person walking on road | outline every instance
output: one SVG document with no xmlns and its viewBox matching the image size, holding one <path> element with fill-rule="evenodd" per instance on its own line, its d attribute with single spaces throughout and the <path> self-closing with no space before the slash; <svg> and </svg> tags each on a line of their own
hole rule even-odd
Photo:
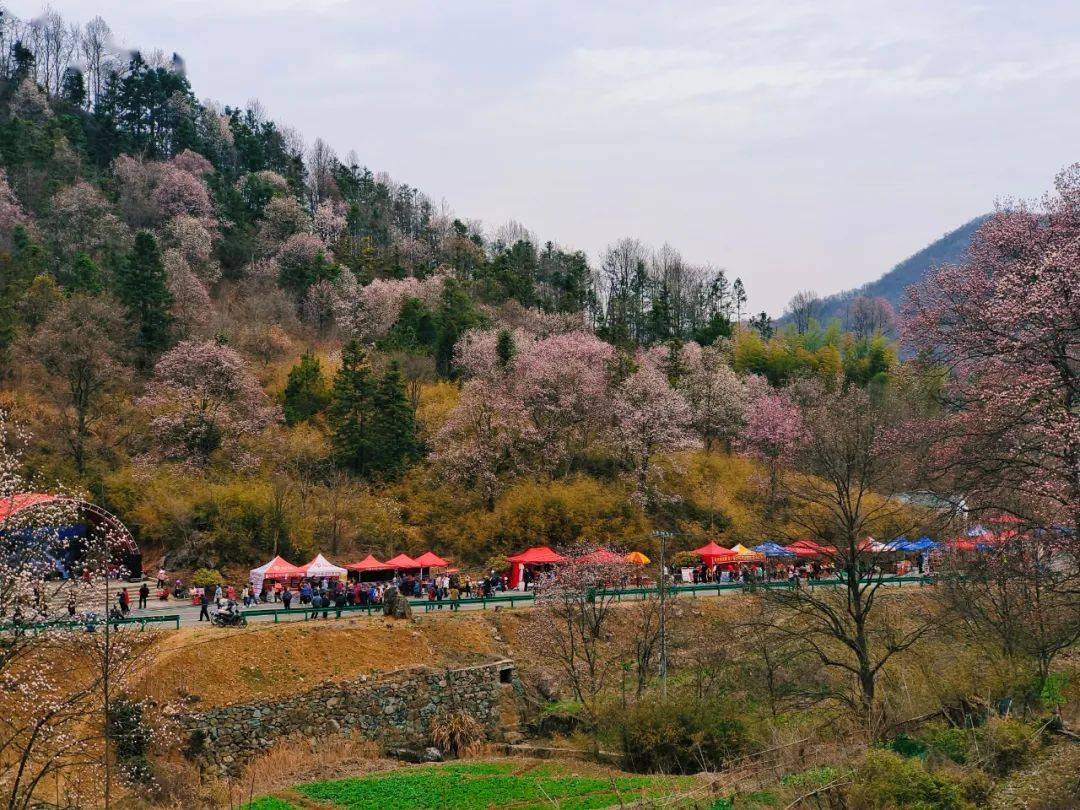
<svg viewBox="0 0 1080 810">
<path fill-rule="evenodd" d="M 150 591 L 149 587 L 146 582 L 143 582 L 138 592 L 139 597 L 138 606 L 140 610 L 147 608 L 147 604 Z"/>
<path fill-rule="evenodd" d="M 198 620 L 200 623 L 205 619 L 206 621 L 210 621 L 208 610 L 208 608 L 210 601 L 210 597 L 206 589 L 204 588 L 199 600 L 200 608 L 200 612 Z"/>
</svg>

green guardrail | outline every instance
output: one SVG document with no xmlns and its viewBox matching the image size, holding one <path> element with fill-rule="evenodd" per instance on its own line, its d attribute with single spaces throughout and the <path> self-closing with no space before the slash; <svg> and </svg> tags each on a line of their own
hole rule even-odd
<svg viewBox="0 0 1080 810">
<path fill-rule="evenodd" d="M 534 592 L 515 592 L 489 597 L 474 597 L 449 600 L 410 599 L 409 603 L 415 609 L 422 608 L 425 613 L 444 610 L 454 612 L 465 606 L 479 606 L 481 610 L 493 606 L 506 605 L 511 608 L 522 604 L 535 602 L 536 596 Z M 320 608 L 316 610 L 309 605 L 291 607 L 287 610 L 283 608 L 250 608 L 243 611 L 245 617 L 272 617 L 276 624 L 283 617 L 302 617 L 317 613 L 335 614 L 335 618 L 347 613 L 382 613 L 382 603 L 371 604 Z M 668 589 L 669 594 L 688 594 L 694 597 L 700 594 L 719 594 L 725 591 L 763 589 L 789 589 L 796 586 L 786 579 L 753 583 L 721 582 L 675 585 Z M 647 595 L 659 593 L 656 586 L 628 588 L 602 593 L 614 595 L 617 601 L 627 598 L 641 598 Z M 882 577 L 882 583 L 901 585 L 911 582 L 920 585 L 933 584 L 934 576 Z M 843 583 L 843 579 L 800 581 L 801 587 L 837 587 Z"/>
<path fill-rule="evenodd" d="M 9 623 L 0 625 L 0 632 L 16 632 L 36 634 L 50 630 L 63 629 L 85 631 L 89 628 L 95 629 L 105 624 L 105 620 L 74 620 L 64 619 L 44 622 L 20 623 Z M 114 619 L 108 621 L 109 625 L 115 627 L 123 625 L 138 625 L 140 630 L 144 629 L 149 624 L 173 624 L 175 629 L 179 629 L 181 618 L 177 613 L 160 615 Z"/>
<path fill-rule="evenodd" d="M 292 606 L 288 609 L 282 608 L 249 608 L 243 610 L 243 615 L 248 618 L 255 617 L 271 617 L 275 623 L 281 622 L 282 617 L 301 617 L 318 613 L 333 613 L 336 617 L 348 613 L 357 613 L 370 614 L 376 612 L 381 613 L 383 608 L 382 603 L 361 605 L 329 606 L 316 609 L 309 604 Z M 517 604 L 535 601 L 535 594 L 530 592 L 487 597 L 433 600 L 423 599 L 410 599 L 409 604 L 414 608 L 423 608 L 425 613 L 442 610 L 455 611 L 464 605 L 478 605 L 484 610 L 490 605 L 506 604 L 512 608 Z"/>
</svg>

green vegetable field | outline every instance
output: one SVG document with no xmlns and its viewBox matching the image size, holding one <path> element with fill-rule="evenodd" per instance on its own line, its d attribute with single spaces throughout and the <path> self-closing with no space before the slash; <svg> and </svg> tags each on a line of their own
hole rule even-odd
<svg viewBox="0 0 1080 810">
<path fill-rule="evenodd" d="M 496 761 L 492 762 L 460 762 L 442 765 L 405 768 L 354 778 L 303 784 L 277 795 L 260 798 L 247 806 L 247 810 L 297 810 L 314 806 L 337 810 L 383 810 L 387 807 L 407 807 L 419 810 L 474 810 L 478 808 L 513 808 L 523 810 L 558 807 L 564 810 L 589 810 L 684 794 L 703 784 L 693 777 L 670 777 L 609 774 L 584 765 L 576 769 L 565 764 Z M 701 796 L 702 807 L 710 805 L 704 792 Z"/>
</svg>

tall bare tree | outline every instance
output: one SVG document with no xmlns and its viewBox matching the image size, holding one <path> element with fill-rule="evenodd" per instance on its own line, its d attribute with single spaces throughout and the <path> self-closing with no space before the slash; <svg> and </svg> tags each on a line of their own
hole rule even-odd
<svg viewBox="0 0 1080 810">
<path fill-rule="evenodd" d="M 786 308 L 786 313 L 790 315 L 797 331 L 802 334 L 809 330 L 810 321 L 817 317 L 821 309 L 821 301 L 817 293 L 809 290 L 804 290 L 796 293 L 789 301 Z"/>
<path fill-rule="evenodd" d="M 874 534 L 889 538 L 917 529 L 917 522 L 898 495 L 904 485 L 898 470 L 904 466 L 897 437 L 889 430 L 895 422 L 892 402 L 873 399 L 864 391 L 855 388 L 830 394 L 817 389 L 804 408 L 805 437 L 796 451 L 796 470 L 784 470 L 779 484 L 791 508 L 791 521 L 809 536 L 831 544 L 828 557 L 842 583 L 838 587 L 800 588 L 764 592 L 764 597 L 787 609 L 788 616 L 775 626 L 798 643 L 809 648 L 824 667 L 846 676 L 847 685 L 836 693 L 865 721 L 872 737 L 880 732 L 882 717 L 877 692 L 878 675 L 892 658 L 912 646 L 940 621 L 940 611 L 916 602 L 905 603 L 904 616 L 889 616 L 888 597 L 881 592 L 886 574 L 884 559 L 874 551 L 869 538 Z"/>
</svg>

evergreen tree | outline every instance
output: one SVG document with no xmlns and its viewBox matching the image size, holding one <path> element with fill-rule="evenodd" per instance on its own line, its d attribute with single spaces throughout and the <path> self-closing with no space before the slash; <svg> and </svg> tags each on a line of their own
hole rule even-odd
<svg viewBox="0 0 1080 810">
<path fill-rule="evenodd" d="M 430 354 L 437 343 L 438 331 L 433 314 L 423 302 L 414 297 L 408 297 L 403 301 L 398 318 L 385 339 L 380 343 L 380 347 L 389 350 L 398 350 L 415 354 Z"/>
<path fill-rule="evenodd" d="M 453 359 L 453 350 L 458 340 L 465 331 L 479 324 L 481 319 L 468 295 L 459 283 L 453 279 L 448 279 L 445 284 L 438 314 L 438 332 L 436 344 L 436 370 L 439 375 L 448 378 L 454 376 Z"/>
<path fill-rule="evenodd" d="M 375 394 L 375 415 L 372 432 L 372 442 L 374 454 L 373 472 L 385 478 L 395 478 L 401 475 L 413 461 L 420 456 L 420 447 L 418 439 L 415 412 L 407 396 L 399 365 L 393 361 L 379 382 Z"/>
<path fill-rule="evenodd" d="M 706 323 L 694 333 L 694 340 L 703 346 L 712 345 L 719 337 L 730 337 L 732 333 L 732 324 L 728 317 L 721 312 L 714 312 Z"/>
<path fill-rule="evenodd" d="M 115 282 L 117 296 L 127 309 L 128 317 L 136 332 L 136 342 L 144 355 L 144 362 L 148 362 L 149 358 L 169 345 L 171 317 L 169 313 L 172 297 L 166 286 L 166 275 L 157 241 L 149 231 L 140 231 L 135 238 L 133 249 L 117 267 Z"/>
<path fill-rule="evenodd" d="M 376 382 L 366 355 L 358 341 L 353 338 L 342 348 L 342 364 L 334 378 L 329 411 L 329 421 L 332 431 L 331 441 L 334 461 L 340 467 L 361 476 L 368 477 L 373 473 L 375 461 L 375 447 L 373 427 L 375 415 Z"/>
<path fill-rule="evenodd" d="M 65 288 L 69 293 L 84 292 L 95 294 L 100 293 L 103 289 L 102 273 L 100 268 L 89 255 L 81 251 L 75 258 L 70 269 L 64 278 Z"/>
<path fill-rule="evenodd" d="M 310 353 L 305 353 L 297 364 L 291 368 L 283 394 L 283 410 L 286 421 L 290 426 L 309 419 L 326 409 L 330 396 L 326 381 L 322 374 L 320 360 Z"/>
<path fill-rule="evenodd" d="M 732 287 L 732 300 L 735 310 L 735 317 L 736 323 L 741 322 L 743 309 L 748 299 L 743 282 L 740 278 L 736 278 Z"/>
<path fill-rule="evenodd" d="M 498 333 L 496 347 L 496 353 L 499 366 L 503 369 L 508 368 L 514 357 L 516 350 L 511 332 L 507 329 L 503 329 Z"/>
<path fill-rule="evenodd" d="M 761 337 L 765 340 L 770 339 L 774 333 L 774 329 L 771 317 L 766 312 L 762 311 L 759 315 L 750 317 L 749 323 L 750 327 L 758 332 Z"/>
<path fill-rule="evenodd" d="M 34 279 L 47 273 L 45 255 L 43 249 L 31 239 L 25 227 L 18 224 L 12 234 L 13 249 L 12 254 L 0 257 L 0 357 L 6 358 L 7 350 L 18 334 L 22 320 L 20 316 L 19 307 L 31 283 Z"/>
</svg>

